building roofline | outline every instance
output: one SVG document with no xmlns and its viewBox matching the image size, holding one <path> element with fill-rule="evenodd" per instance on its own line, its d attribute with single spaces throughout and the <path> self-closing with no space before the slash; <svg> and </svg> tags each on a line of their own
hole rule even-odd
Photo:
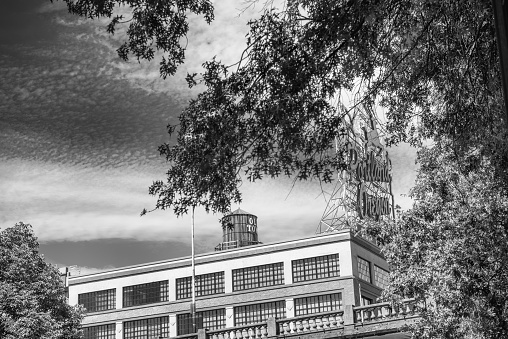
<svg viewBox="0 0 508 339">
<path fill-rule="evenodd" d="M 361 246 L 366 248 L 378 255 L 382 256 L 378 247 L 364 239 L 354 236 L 348 228 L 341 231 L 316 235 L 300 239 L 268 243 L 236 248 L 222 251 L 202 253 L 195 256 L 195 263 L 198 265 L 235 258 L 246 257 L 282 251 L 298 247 L 309 247 L 327 243 L 339 242 L 351 240 Z M 68 277 L 69 285 L 76 285 L 84 283 L 128 276 L 144 273 L 153 272 L 190 266 L 191 256 L 181 257 L 146 263 L 127 266 L 90 274 Z"/>
</svg>

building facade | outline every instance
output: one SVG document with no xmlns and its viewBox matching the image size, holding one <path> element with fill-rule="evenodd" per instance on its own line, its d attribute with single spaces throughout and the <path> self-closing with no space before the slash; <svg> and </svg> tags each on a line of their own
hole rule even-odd
<svg viewBox="0 0 508 339">
<path fill-rule="evenodd" d="M 195 259 L 197 327 L 212 331 L 263 323 L 272 318 L 278 321 L 342 310 L 348 307 L 358 307 L 375 302 L 388 280 L 388 266 L 377 247 L 363 238 L 355 237 L 348 229 L 304 239 L 234 248 L 215 252 L 197 255 Z M 94 274 L 68 278 L 69 303 L 84 305 L 88 312 L 83 322 L 85 338 L 131 339 L 138 338 L 164 338 L 190 335 L 194 331 L 190 310 L 192 287 L 191 258 L 186 257 L 139 265 L 131 266 Z"/>
</svg>

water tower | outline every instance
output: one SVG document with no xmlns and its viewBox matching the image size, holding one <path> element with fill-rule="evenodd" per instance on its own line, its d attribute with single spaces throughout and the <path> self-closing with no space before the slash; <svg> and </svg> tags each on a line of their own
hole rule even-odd
<svg viewBox="0 0 508 339">
<path fill-rule="evenodd" d="M 257 226 L 257 217 L 239 208 L 222 218 L 222 225 L 223 235 L 222 242 L 214 248 L 217 251 L 259 244 L 262 242 L 258 241 Z"/>
</svg>

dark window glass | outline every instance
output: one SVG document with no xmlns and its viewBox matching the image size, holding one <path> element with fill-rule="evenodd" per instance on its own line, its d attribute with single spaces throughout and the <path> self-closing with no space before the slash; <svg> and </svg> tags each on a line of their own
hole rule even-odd
<svg viewBox="0 0 508 339">
<path fill-rule="evenodd" d="M 196 329 L 205 328 L 203 329 L 214 330 L 224 328 L 226 327 L 225 309 L 218 309 L 216 310 L 212 310 L 206 311 L 196 312 Z M 177 335 L 183 335 L 187 334 L 194 333 L 193 328 L 193 324 L 191 314 L 187 313 L 188 314 L 183 314 L 177 315 Z"/>
<path fill-rule="evenodd" d="M 363 280 L 370 282 L 368 283 L 372 282 L 371 280 L 370 267 L 370 263 L 366 260 L 360 257 L 358 257 L 358 268 L 359 278 Z"/>
<path fill-rule="evenodd" d="M 78 295 L 78 303 L 82 305 L 86 308 L 87 312 L 95 312 L 113 309 L 115 309 L 116 305 L 116 289 L 111 289 L 107 290 L 104 290 L 87 293 L 81 294 Z"/>
<path fill-rule="evenodd" d="M 295 260 L 292 261 L 293 282 L 307 281 L 332 277 L 340 276 L 339 254 L 336 254 L 322 256 Z"/>
<path fill-rule="evenodd" d="M 326 295 L 312 296 L 294 299 L 295 307 L 295 315 L 297 316 L 318 313 L 333 311 L 338 310 L 342 308 L 342 293 L 335 293 Z"/>
<path fill-rule="evenodd" d="M 276 301 L 251 305 L 238 306 L 234 308 L 234 314 L 235 326 L 239 326 L 267 321 L 268 317 L 273 317 L 276 319 L 282 319 L 286 317 L 285 301 Z"/>
<path fill-rule="evenodd" d="M 205 274 L 196 276 L 196 296 L 203 296 L 223 293 L 225 292 L 224 285 L 224 272 L 217 272 L 215 273 Z M 176 279 L 176 299 L 182 299 L 191 298 L 192 294 L 192 277 L 185 277 Z"/>
<path fill-rule="evenodd" d="M 233 291 L 237 291 L 284 284 L 284 266 L 282 262 L 278 263 L 250 267 L 238 269 L 234 269 L 232 273 L 233 279 Z"/>
<path fill-rule="evenodd" d="M 123 307 L 128 307 L 146 304 L 161 302 L 168 300 L 168 280 L 143 284 L 130 286 L 123 287 Z"/>
<path fill-rule="evenodd" d="M 94 326 L 88 327 L 84 327 L 83 330 L 83 339 L 115 339 L 115 335 L 116 325 L 114 324 L 108 324 L 104 325 Z"/>
<path fill-rule="evenodd" d="M 163 317 L 151 318 L 124 322 L 124 326 L 123 330 L 124 334 L 123 339 L 141 339 L 164 338 L 169 338 L 169 319 L 168 315 Z"/>
<path fill-rule="evenodd" d="M 376 265 L 374 265 L 374 273 L 375 285 L 379 286 L 380 288 L 384 289 L 388 286 L 389 280 L 389 272 L 381 268 Z"/>
</svg>

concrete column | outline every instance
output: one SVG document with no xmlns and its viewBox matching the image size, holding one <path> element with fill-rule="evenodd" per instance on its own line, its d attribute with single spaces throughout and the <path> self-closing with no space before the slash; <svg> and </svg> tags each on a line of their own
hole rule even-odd
<svg viewBox="0 0 508 339">
<path fill-rule="evenodd" d="M 278 332 L 278 331 L 275 318 L 271 317 L 267 319 L 267 336 L 270 337 L 268 338 L 277 336 Z"/>
<path fill-rule="evenodd" d="M 121 321 L 117 321 L 115 324 L 115 339 L 123 339 L 123 323 Z"/>
<path fill-rule="evenodd" d="M 284 260 L 284 280 L 285 284 L 291 284 L 293 283 L 292 268 L 292 261 L 290 260 Z"/>
<path fill-rule="evenodd" d="M 226 293 L 230 293 L 233 291 L 232 270 L 230 269 L 226 269 L 224 273 L 225 292 Z"/>
<path fill-rule="evenodd" d="M 116 287 L 116 309 L 121 309 L 123 306 L 123 289 L 120 285 L 120 287 Z"/>
<path fill-rule="evenodd" d="M 169 301 L 175 301 L 176 299 L 176 279 L 174 278 L 169 278 L 168 285 L 168 295 Z"/>
<path fill-rule="evenodd" d="M 290 299 L 286 299 L 286 317 L 289 318 L 294 318 L 295 316 L 294 302 L 293 298 L 288 298 Z"/>
<path fill-rule="evenodd" d="M 177 318 L 176 314 L 169 314 L 169 336 L 172 337 L 176 337 L 177 335 Z"/>
<path fill-rule="evenodd" d="M 228 308 L 227 306 L 225 310 L 226 322 L 226 328 L 234 327 L 234 308 L 230 306 Z"/>
<path fill-rule="evenodd" d="M 198 339 L 206 339 L 206 330 L 204 329 L 198 329 L 197 335 L 198 333 Z"/>
</svg>

